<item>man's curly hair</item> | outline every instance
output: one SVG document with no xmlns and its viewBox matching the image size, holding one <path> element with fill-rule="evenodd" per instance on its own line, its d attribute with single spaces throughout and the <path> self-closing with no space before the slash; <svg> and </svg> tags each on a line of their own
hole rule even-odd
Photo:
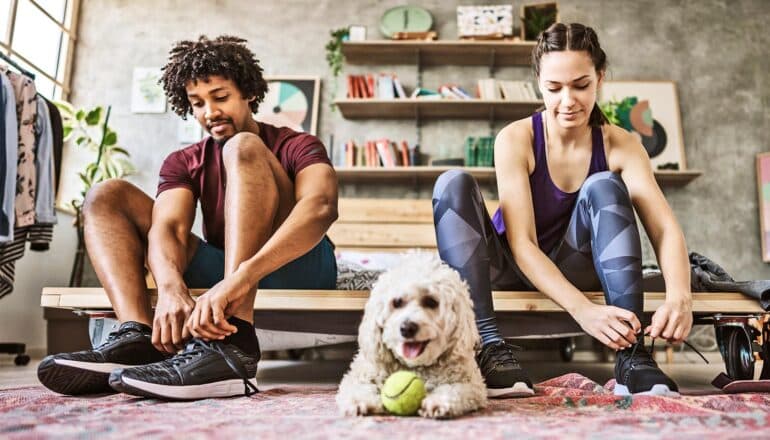
<svg viewBox="0 0 770 440">
<path fill-rule="evenodd" d="M 257 97 L 250 104 L 252 112 L 256 112 L 267 91 L 267 84 L 262 75 L 263 71 L 253 53 L 245 46 L 246 40 L 234 36 L 222 35 L 212 40 L 203 35 L 196 41 L 180 41 L 170 50 L 168 63 L 162 68 L 163 72 L 160 79 L 173 111 L 185 119 L 188 114 L 192 114 L 192 108 L 186 93 L 186 85 L 191 81 L 204 80 L 212 76 L 221 76 L 234 82 L 244 97 Z"/>
</svg>

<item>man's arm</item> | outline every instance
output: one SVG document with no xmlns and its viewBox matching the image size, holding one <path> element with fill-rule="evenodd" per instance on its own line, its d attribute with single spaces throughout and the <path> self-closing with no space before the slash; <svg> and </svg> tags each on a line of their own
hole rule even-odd
<svg viewBox="0 0 770 440">
<path fill-rule="evenodd" d="M 188 335 L 184 327 L 185 320 L 195 306 L 182 277 L 188 262 L 188 250 L 190 246 L 190 232 L 195 214 L 195 201 L 192 192 L 185 188 L 173 188 L 159 194 L 153 208 L 152 222 L 148 235 L 148 265 L 158 287 L 158 301 L 153 322 L 153 332 L 152 343 L 160 350 L 173 353 L 180 348 Z"/>
</svg>

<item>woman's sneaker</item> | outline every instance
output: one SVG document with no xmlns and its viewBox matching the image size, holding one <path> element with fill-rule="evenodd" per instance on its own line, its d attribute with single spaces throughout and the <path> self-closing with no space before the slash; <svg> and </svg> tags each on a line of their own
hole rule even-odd
<svg viewBox="0 0 770 440">
<path fill-rule="evenodd" d="M 486 384 L 488 397 L 496 398 L 509 397 L 526 397 L 534 395 L 533 387 L 529 378 L 513 355 L 513 346 L 503 341 L 486 344 L 478 355 L 476 359 Z"/>
<path fill-rule="evenodd" d="M 617 353 L 615 372 L 616 384 L 614 390 L 614 395 L 632 395 L 632 394 L 669 396 L 673 397 L 679 396 L 678 387 L 675 382 L 664 373 L 658 366 L 650 352 L 644 346 L 644 337 L 640 335 L 637 343 L 630 347 Z"/>
<path fill-rule="evenodd" d="M 37 368 L 38 380 L 50 390 L 63 394 L 76 395 L 113 392 L 108 382 L 109 375 L 114 369 L 152 363 L 165 359 L 167 355 L 155 349 L 151 342 L 151 327 L 137 322 L 129 321 L 121 324 L 117 330 L 109 334 L 108 339 L 101 345 L 91 350 L 51 355 L 44 358 Z"/>
<path fill-rule="evenodd" d="M 116 370 L 111 373 L 109 383 L 115 390 L 133 395 L 171 400 L 189 400 L 242 395 L 248 396 L 257 392 L 256 382 L 257 364 L 260 358 L 259 349 L 253 354 L 246 353 L 235 345 L 219 341 L 209 342 L 195 338 L 190 341 L 182 352 L 167 360 L 144 366 Z"/>
</svg>

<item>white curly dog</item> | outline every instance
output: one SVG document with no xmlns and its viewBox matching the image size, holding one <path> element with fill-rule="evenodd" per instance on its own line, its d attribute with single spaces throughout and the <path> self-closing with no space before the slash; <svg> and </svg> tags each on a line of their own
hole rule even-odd
<svg viewBox="0 0 770 440">
<path fill-rule="evenodd" d="M 475 348 L 479 340 L 467 284 L 460 278 L 459 274 L 432 254 L 415 252 L 405 255 L 398 265 L 383 273 L 375 283 L 365 309 L 358 336 L 359 350 L 353 360 L 349 371 L 342 379 L 336 399 L 339 408 L 344 415 L 356 415 L 379 414 L 387 412 L 380 401 L 380 390 L 388 376 L 399 370 L 411 370 L 424 380 L 427 394 L 418 412 L 423 417 L 444 418 L 458 416 L 486 406 L 486 387 L 474 357 Z"/>
</svg>

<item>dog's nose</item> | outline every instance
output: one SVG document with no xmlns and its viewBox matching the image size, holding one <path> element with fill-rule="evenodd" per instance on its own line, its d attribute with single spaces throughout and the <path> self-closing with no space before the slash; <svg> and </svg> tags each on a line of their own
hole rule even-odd
<svg viewBox="0 0 770 440">
<path fill-rule="evenodd" d="M 403 337 L 408 338 L 412 338 L 416 334 L 419 329 L 419 325 L 409 320 L 405 320 L 400 327 L 400 332 Z"/>
</svg>

